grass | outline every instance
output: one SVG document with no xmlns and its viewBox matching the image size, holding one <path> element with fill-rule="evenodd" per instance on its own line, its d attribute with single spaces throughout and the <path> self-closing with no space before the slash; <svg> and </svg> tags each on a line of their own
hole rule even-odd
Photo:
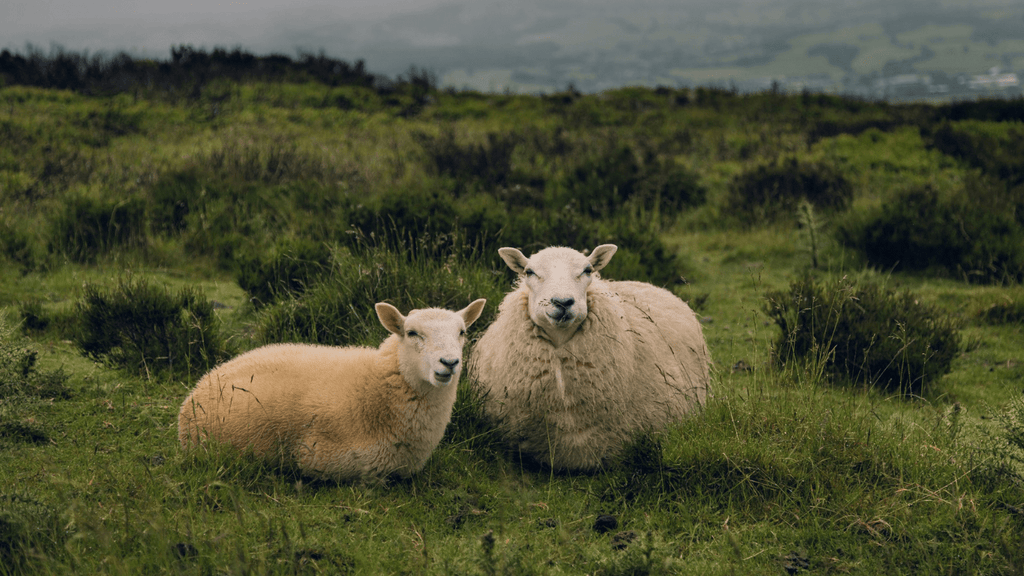
<svg viewBox="0 0 1024 576">
<path fill-rule="evenodd" d="M 827 574 L 1020 573 L 1024 570 L 1024 472 L 1014 451 L 1024 364 L 1019 284 L 971 284 L 921 273 L 878 271 L 833 235 L 838 224 L 923 182 L 950 189 L 975 169 L 926 145 L 918 134 L 944 110 L 765 94 L 741 98 L 724 91 L 634 91 L 593 96 L 535 97 L 439 93 L 418 114 L 352 87 L 248 83 L 228 91 L 215 117 L 208 102 L 139 101 L 19 87 L 0 88 L 6 124 L 26 147 L 0 152 L 0 263 L 0 343 L 19 359 L 34 351 L 32 383 L 60 370 L 66 391 L 26 384 L 15 368 L 0 408 L 0 574 L 127 573 L 270 574 Z M 168 296 L 187 293 L 210 304 L 224 343 L 238 352 L 257 346 L 274 329 L 303 341 L 312 337 L 277 319 L 301 319 L 339 342 L 371 344 L 382 335 L 369 311 L 377 299 L 408 307 L 437 303 L 455 308 L 486 294 L 491 315 L 512 280 L 495 255 L 476 248 L 497 240 L 476 234 L 493 214 L 511 214 L 539 198 L 554 225 L 585 225 L 584 233 L 533 223 L 536 234 L 595 236 L 600 242 L 638 236 L 666 252 L 657 262 L 636 258 L 622 278 L 655 277 L 698 309 L 714 362 L 710 399 L 703 413 L 659 433 L 638 437 L 619 462 L 594 475 L 558 474 L 521 464 L 490 432 L 464 380 L 449 431 L 423 471 L 407 481 L 351 485 L 311 481 L 297 472 L 215 445 L 186 453 L 178 448 L 175 417 L 196 376 L 178 372 L 144 373 L 85 358 L 72 341 L 81 303 L 98 290 L 113 291 L 131 277 Z M 836 386 L 819 356 L 772 365 L 777 330 L 764 311 L 765 297 L 809 273 L 830 281 L 847 277 L 910 293 L 960 323 L 962 346 L 949 372 L 913 398 L 868 386 Z M 854 190 L 850 208 L 821 213 L 814 245 L 795 217 L 738 224 L 727 199 L 731 180 L 779 158 L 834 165 Z M 592 183 L 609 152 L 635 154 L 645 177 L 683 166 L 702 192 L 694 206 L 681 201 L 670 215 L 636 202 L 628 215 L 582 211 L 582 183 Z M 75 214 L 98 214 L 126 197 L 145 199 L 129 240 L 97 216 L 98 242 L 61 248 L 54 235 L 77 230 Z M 476 161 L 513 132 L 517 139 L 505 172 L 462 174 L 459 161 Z M 394 222 L 402 193 L 438 211 L 430 221 L 408 209 L 400 230 L 351 228 L 358 222 Z M 818 120 L 847 116 L 884 127 L 811 137 Z M 444 171 L 423 146 L 424 135 L 442 134 L 449 164 L 460 169 Z M 447 210 L 481 218 L 443 231 Z M 979 122 L 962 128 L 1001 137 L 1005 127 Z M 326 95 L 347 97 L 347 106 L 320 107 Z M 254 304 L 255 285 L 270 289 Z"/>
</svg>

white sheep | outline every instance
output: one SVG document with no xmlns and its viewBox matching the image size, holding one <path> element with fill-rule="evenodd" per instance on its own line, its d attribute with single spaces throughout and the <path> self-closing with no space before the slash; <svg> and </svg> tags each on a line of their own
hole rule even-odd
<svg viewBox="0 0 1024 576">
<path fill-rule="evenodd" d="M 516 453 L 559 470 L 593 470 L 603 467 L 639 430 L 657 430 L 702 406 L 708 390 L 710 358 L 698 319 L 686 303 L 664 289 L 640 282 L 601 280 L 597 272 L 607 265 L 618 247 L 609 244 L 596 247 L 589 257 L 571 248 L 549 247 L 527 258 L 515 248 L 500 248 L 499 255 L 519 277 L 516 289 L 503 298 L 498 316 L 473 348 L 468 368 L 472 384 L 481 394 L 484 414 L 493 422 Z"/>
<path fill-rule="evenodd" d="M 378 303 L 375 308 L 381 324 L 392 333 L 378 348 L 282 344 L 269 345 L 247 352 L 209 371 L 185 400 L 179 414 L 179 441 L 184 449 L 211 439 L 265 456 L 295 462 L 305 474 L 338 481 L 374 479 L 395 475 L 406 477 L 422 469 L 445 432 L 456 396 L 467 329 L 480 315 L 486 301 L 480 298 L 459 312 L 433 308 L 413 311 L 406 317 L 390 304 Z"/>
</svg>

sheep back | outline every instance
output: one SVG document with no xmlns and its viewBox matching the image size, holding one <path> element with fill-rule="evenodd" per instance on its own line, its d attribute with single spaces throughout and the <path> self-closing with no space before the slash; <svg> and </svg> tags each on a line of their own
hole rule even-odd
<svg viewBox="0 0 1024 576">
<path fill-rule="evenodd" d="M 276 344 L 255 349 L 218 366 L 204 376 L 183 403 L 179 415 L 179 440 L 184 449 L 211 439 L 242 449 L 251 449 L 255 454 L 297 464 L 305 474 L 341 481 L 395 475 L 407 476 L 421 469 L 444 434 L 454 401 L 455 385 L 423 391 L 414 391 L 399 372 L 397 352 L 398 338 L 391 335 L 378 349 L 353 347 L 345 348 L 296 344 Z"/>
<path fill-rule="evenodd" d="M 593 470 L 605 465 L 639 430 L 658 429 L 688 413 L 704 402 L 708 381 L 708 354 L 699 322 L 688 306 L 668 291 L 640 282 L 612 282 L 595 279 L 587 291 L 588 315 L 576 333 L 562 348 L 553 348 L 530 320 L 525 286 L 508 294 L 499 307 L 499 315 L 471 351 L 469 370 L 474 385 L 482 394 L 484 413 L 500 431 L 514 452 L 558 469 Z"/>
</svg>

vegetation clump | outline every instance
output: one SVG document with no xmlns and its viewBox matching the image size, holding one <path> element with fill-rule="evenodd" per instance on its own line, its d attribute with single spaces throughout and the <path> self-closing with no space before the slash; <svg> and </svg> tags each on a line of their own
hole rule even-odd
<svg viewBox="0 0 1024 576">
<path fill-rule="evenodd" d="M 853 187 L 843 174 L 830 165 L 819 162 L 803 161 L 793 157 L 773 164 L 764 164 L 736 176 L 730 183 L 729 200 L 730 209 L 734 209 L 738 218 L 747 225 L 769 222 L 795 214 L 800 200 L 806 200 L 821 210 L 836 211 L 844 209 L 853 197 Z"/>
<path fill-rule="evenodd" d="M 26 346 L 15 337 L 14 333 L 7 325 L 4 317 L 0 315 L 0 443 L 12 442 L 44 443 L 49 440 L 49 435 L 44 426 L 34 419 L 23 417 L 26 407 L 39 400 L 65 400 L 71 397 L 71 391 L 67 385 L 68 375 L 62 368 L 53 370 L 41 371 L 38 366 L 38 352 Z"/>
<path fill-rule="evenodd" d="M 129 249 L 143 247 L 147 242 L 147 236 L 145 202 L 139 198 L 130 198 L 126 200 L 98 199 L 81 196 L 69 198 L 54 220 L 50 237 L 49 250 L 51 254 L 62 256 L 79 263 L 94 263 L 102 256 L 116 249 Z"/>
<path fill-rule="evenodd" d="M 952 122 L 947 121 L 927 129 L 924 136 L 927 144 L 945 154 L 959 159 L 991 176 L 1001 179 L 1011 186 L 1024 185 L 1024 129 L 1019 121 L 1001 124 L 994 127 L 974 121 Z"/>
<path fill-rule="evenodd" d="M 29 497 L 17 494 L 0 493 L 0 566 L 5 574 L 28 574 L 35 573 L 37 564 L 41 560 L 60 555 L 70 533 L 65 528 L 66 521 L 52 508 Z"/>
<path fill-rule="evenodd" d="M 706 198 L 706 191 L 692 172 L 675 162 L 656 155 L 649 150 L 639 155 L 631 146 L 619 145 L 586 160 L 576 167 L 566 178 L 563 186 L 565 191 L 556 198 L 559 204 L 575 203 L 586 216 L 594 218 L 608 218 L 631 206 L 649 211 L 656 211 L 669 217 L 674 216 L 682 210 L 703 204 Z"/>
<path fill-rule="evenodd" d="M 50 371 L 40 371 L 38 367 L 38 352 L 19 343 L 12 332 L 4 323 L 4 319 L 0 316 L 0 403 L 16 398 L 25 397 L 68 399 L 71 391 L 66 384 L 68 376 L 61 368 Z"/>
<path fill-rule="evenodd" d="M 488 305 L 477 325 L 488 325 L 507 289 L 490 268 L 454 252 L 435 252 L 422 237 L 419 242 L 409 237 L 407 244 L 373 244 L 364 239 L 355 249 L 341 249 L 333 252 L 329 265 L 318 282 L 299 294 L 294 292 L 260 311 L 256 323 L 256 338 L 259 343 L 300 342 L 333 345 L 378 345 L 387 333 L 375 319 L 374 304 L 387 301 L 404 312 L 418 308 L 460 308 L 478 298 L 487 298 Z"/>
<path fill-rule="evenodd" d="M 299 295 L 320 279 L 328 270 L 332 260 L 332 250 L 324 243 L 301 239 L 285 243 L 279 247 L 266 258 L 255 256 L 247 257 L 241 262 L 237 280 L 241 288 L 246 291 L 255 307 L 259 308 L 292 295 Z"/>
<path fill-rule="evenodd" d="M 897 194 L 894 199 L 860 217 L 849 218 L 839 228 L 839 237 L 843 243 L 862 252 L 870 264 L 886 270 L 927 272 L 935 275 L 956 277 L 972 282 L 988 283 L 1024 280 L 1024 188 L 1018 189 L 1018 193 L 1010 193 L 998 182 L 976 178 L 967 180 L 964 186 L 953 190 L 942 190 L 929 184 Z"/>
<path fill-rule="evenodd" d="M 943 375 L 950 371 L 952 362 L 959 352 L 960 337 L 957 322 L 931 306 L 920 302 L 910 291 L 897 292 L 875 283 L 857 283 L 847 278 L 821 283 L 809 275 L 795 281 L 785 290 L 766 293 L 765 312 L 782 331 L 774 343 L 775 359 L 780 363 L 796 359 L 811 361 L 838 380 L 864 384 L 903 394 L 919 394 L 926 391 Z"/>
<path fill-rule="evenodd" d="M 219 330 L 219 321 L 214 312 L 213 305 L 195 288 L 185 287 L 173 295 L 168 289 L 151 285 L 144 279 L 124 278 L 110 289 L 94 284 L 86 284 L 82 299 L 76 304 L 80 320 L 74 339 L 81 351 L 90 358 L 104 361 L 148 378 L 163 374 L 190 379 L 207 371 L 229 355 L 229 350 Z"/>
<path fill-rule="evenodd" d="M 981 313 L 981 317 L 986 323 L 995 325 L 1002 324 L 1024 324 L 1024 300 L 1019 299 L 996 303 L 987 308 Z"/>
</svg>

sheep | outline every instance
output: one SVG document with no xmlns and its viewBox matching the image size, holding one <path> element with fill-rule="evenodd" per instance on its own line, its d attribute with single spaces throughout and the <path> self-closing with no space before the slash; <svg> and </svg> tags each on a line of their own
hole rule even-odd
<svg viewBox="0 0 1024 576">
<path fill-rule="evenodd" d="M 391 304 L 379 303 L 374 306 L 380 323 L 391 333 L 377 349 L 366 347 L 338 347 L 298 344 L 273 344 L 255 349 L 216 367 L 203 376 L 181 406 L 178 423 L 180 443 L 184 450 L 210 439 L 285 462 L 294 462 L 304 475 L 341 482 L 379 480 L 393 476 L 407 477 L 421 470 L 444 434 L 454 405 L 467 329 L 481 314 L 487 300 L 479 299 L 457 313 L 436 308 L 412 310 L 406 318 Z"/>
<path fill-rule="evenodd" d="M 500 248 L 499 255 L 519 275 L 515 289 L 503 299 L 496 318 L 472 349 L 468 368 L 471 384 L 480 397 L 484 416 L 498 429 L 514 453 L 555 470 L 594 471 L 604 467 L 639 431 L 659 429 L 704 406 L 708 387 L 710 357 L 698 319 L 685 302 L 666 290 L 643 282 L 602 280 L 597 272 L 608 264 L 618 247 L 608 244 L 596 247 L 589 257 L 569 247 L 549 247 L 528 258 L 515 248 Z"/>
</svg>

